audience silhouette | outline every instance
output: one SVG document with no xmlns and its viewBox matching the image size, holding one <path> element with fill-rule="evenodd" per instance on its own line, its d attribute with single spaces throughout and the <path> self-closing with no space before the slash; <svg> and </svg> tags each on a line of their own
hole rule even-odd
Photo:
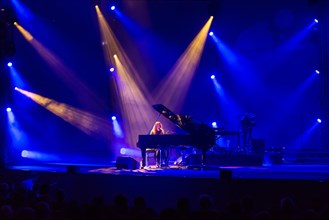
<svg viewBox="0 0 329 220">
<path fill-rule="evenodd" d="M 215 207 L 213 201 L 215 195 L 207 194 L 199 195 L 198 201 L 192 201 L 185 197 L 178 197 L 176 204 L 169 204 L 158 212 L 154 207 L 148 205 L 144 195 L 140 195 L 133 198 L 130 206 L 129 196 L 118 193 L 108 205 L 105 201 L 104 195 L 95 195 L 90 203 L 81 203 L 75 200 L 70 201 L 66 201 L 66 195 L 64 190 L 58 188 L 51 184 L 39 184 L 36 179 L 33 179 L 33 187 L 25 183 L 30 182 L 31 178 L 29 177 L 29 181 L 23 180 L 22 182 L 14 184 L 7 182 L 0 183 L 0 220 L 112 220 L 215 220 L 272 220 L 276 219 L 283 220 L 329 220 L 329 214 L 328 203 L 319 204 L 317 201 L 311 202 L 309 206 L 305 208 L 305 202 L 301 198 L 297 199 L 290 196 L 282 196 L 280 200 L 276 201 L 259 201 L 252 195 L 241 196 L 238 200 L 231 201 L 221 205 L 221 207 Z M 266 209 L 258 207 L 255 205 L 265 202 L 271 206 Z M 192 209 L 189 202 L 196 202 L 199 207 Z M 299 205 L 303 202 L 303 206 Z"/>
</svg>

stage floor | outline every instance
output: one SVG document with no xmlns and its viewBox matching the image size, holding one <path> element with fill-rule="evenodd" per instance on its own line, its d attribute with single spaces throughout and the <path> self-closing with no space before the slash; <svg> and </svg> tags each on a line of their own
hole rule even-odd
<svg viewBox="0 0 329 220">
<path fill-rule="evenodd" d="M 147 167 L 144 169 L 118 169 L 115 165 L 115 163 L 105 164 L 79 164 L 59 163 L 53 164 L 50 163 L 46 164 L 13 166 L 8 166 L 7 169 L 11 170 L 45 172 L 91 174 L 116 175 L 145 176 L 164 176 L 177 177 L 200 178 L 205 178 L 218 179 L 222 178 L 243 179 L 267 179 L 290 180 L 318 180 L 322 181 L 329 180 L 329 165 L 298 165 L 286 164 L 262 166 L 223 166 L 189 167 L 174 166 L 174 165 L 164 168 L 157 168 L 154 166 Z"/>
</svg>

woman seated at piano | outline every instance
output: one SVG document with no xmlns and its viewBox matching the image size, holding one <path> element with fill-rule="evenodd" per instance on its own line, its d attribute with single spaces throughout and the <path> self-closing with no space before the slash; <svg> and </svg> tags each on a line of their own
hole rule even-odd
<svg viewBox="0 0 329 220">
<path fill-rule="evenodd" d="M 159 145 L 157 149 L 156 150 L 156 160 L 157 167 L 166 166 L 168 166 L 169 152 L 168 148 L 162 147 L 164 146 Z M 150 131 L 150 135 L 162 135 L 166 134 L 164 130 L 161 122 L 157 121 L 156 121 L 153 126 L 152 130 Z"/>
<path fill-rule="evenodd" d="M 152 130 L 150 131 L 150 135 L 161 135 L 165 134 L 165 132 L 163 128 L 162 123 L 158 121 L 157 120 L 153 126 Z"/>
</svg>

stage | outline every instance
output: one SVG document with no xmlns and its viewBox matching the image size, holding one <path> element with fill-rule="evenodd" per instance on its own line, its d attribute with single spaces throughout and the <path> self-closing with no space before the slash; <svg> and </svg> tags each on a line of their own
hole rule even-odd
<svg viewBox="0 0 329 220">
<path fill-rule="evenodd" d="M 134 176 L 155 176 L 164 177 L 187 178 L 192 178 L 201 179 L 205 178 L 216 179 L 235 179 L 282 180 L 304 180 L 325 181 L 329 181 L 329 165 L 287 165 L 283 164 L 279 165 L 253 166 L 207 166 L 203 167 L 199 166 L 183 167 L 173 165 L 165 168 L 158 168 L 154 166 L 147 167 L 143 169 L 131 169 L 117 168 L 114 161 L 112 163 L 106 164 L 45 164 L 35 165 L 13 166 L 6 167 L 9 171 L 39 172 L 59 173 L 82 174 L 117 175 Z"/>
</svg>

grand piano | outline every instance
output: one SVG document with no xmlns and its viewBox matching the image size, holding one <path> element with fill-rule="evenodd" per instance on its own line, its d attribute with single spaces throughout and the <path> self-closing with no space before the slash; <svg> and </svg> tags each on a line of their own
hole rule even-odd
<svg viewBox="0 0 329 220">
<path fill-rule="evenodd" d="M 186 115 L 180 115 L 174 113 L 162 104 L 157 104 L 152 106 L 153 108 L 172 122 L 185 131 L 188 134 L 178 134 L 156 135 L 139 135 L 137 146 L 141 149 L 142 155 L 142 167 L 145 167 L 146 161 L 145 162 L 146 154 L 146 148 L 163 147 L 183 145 L 195 147 L 202 151 L 201 165 L 205 167 L 206 161 L 206 153 L 211 147 L 215 145 L 216 139 L 216 134 L 215 130 L 206 124 L 200 123 L 193 121 L 191 117 Z"/>
</svg>

